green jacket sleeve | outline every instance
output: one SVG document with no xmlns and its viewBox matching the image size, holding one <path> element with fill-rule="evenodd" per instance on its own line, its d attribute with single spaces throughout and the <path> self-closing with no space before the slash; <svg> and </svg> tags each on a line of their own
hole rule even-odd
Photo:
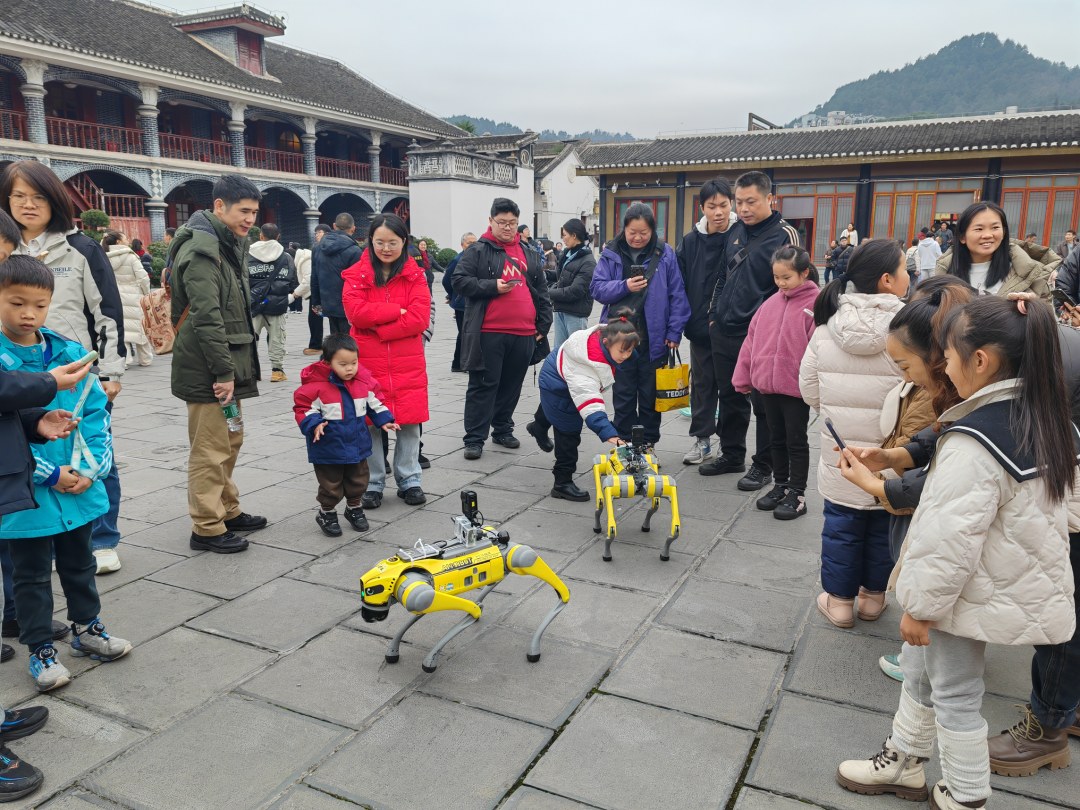
<svg viewBox="0 0 1080 810">
<path fill-rule="evenodd" d="M 234 366 L 226 335 L 223 310 L 221 306 L 223 273 L 216 261 L 200 253 L 195 253 L 183 271 L 183 282 L 190 306 L 188 320 L 208 365 L 217 382 L 229 382 L 234 380 Z"/>
</svg>

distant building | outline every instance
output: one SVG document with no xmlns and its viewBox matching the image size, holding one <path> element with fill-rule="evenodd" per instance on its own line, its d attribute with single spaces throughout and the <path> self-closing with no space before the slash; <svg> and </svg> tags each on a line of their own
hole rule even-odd
<svg viewBox="0 0 1080 810">
<path fill-rule="evenodd" d="M 580 153 L 589 143 L 589 139 L 566 139 L 568 140 L 539 142 L 534 145 L 535 182 L 533 235 L 559 242 L 561 226 L 569 219 L 580 218 L 592 234 L 598 223 L 597 208 L 599 197 L 598 185 L 594 177 L 578 175 L 577 169 L 583 165 Z"/>
<path fill-rule="evenodd" d="M 799 123 L 795 124 L 795 127 L 827 127 L 854 124 L 874 123 L 882 120 L 878 115 L 850 113 L 841 110 L 828 112 L 825 116 L 821 116 L 810 114 L 802 116 Z"/>
</svg>

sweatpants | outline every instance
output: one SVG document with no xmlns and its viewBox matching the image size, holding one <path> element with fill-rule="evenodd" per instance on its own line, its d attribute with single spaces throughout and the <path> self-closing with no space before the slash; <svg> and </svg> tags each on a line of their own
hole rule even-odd
<svg viewBox="0 0 1080 810">
<path fill-rule="evenodd" d="M 653 361 L 647 357 L 648 349 L 640 346 L 637 352 L 618 366 L 614 374 L 614 383 L 611 390 L 615 418 L 613 424 L 622 440 L 630 442 L 632 428 L 636 425 L 643 425 L 645 443 L 655 444 L 659 442 L 662 414 L 655 409 L 656 391 L 655 371 L 666 364 L 666 356 Z"/>
<path fill-rule="evenodd" d="M 760 394 L 767 418 L 771 436 L 771 458 L 776 484 L 785 483 L 792 489 L 802 492 L 806 489 L 808 476 L 810 454 L 807 435 L 810 407 L 802 399 L 782 394 Z"/>
<path fill-rule="evenodd" d="M 482 332 L 480 342 L 485 369 L 481 371 L 470 371 L 464 410 L 464 445 L 483 445 L 490 434 L 499 439 L 512 435 L 514 426 L 513 415 L 519 400 L 522 386 L 536 346 L 535 336 L 490 332 Z"/>
<path fill-rule="evenodd" d="M 457 334 L 454 353 L 451 368 L 452 371 L 460 371 L 461 338 L 464 319 L 464 310 L 458 310 L 453 310 Z"/>
<path fill-rule="evenodd" d="M 572 482 L 577 469 L 578 451 L 581 440 L 581 432 L 564 432 L 553 426 L 545 413 L 541 402 L 534 415 L 534 422 L 541 432 L 546 433 L 550 427 L 553 431 L 553 436 L 555 462 L 553 468 L 554 484 L 558 485 Z"/>
<path fill-rule="evenodd" d="M 323 317 L 314 312 L 311 308 L 309 303 L 308 312 L 309 341 L 308 348 L 313 349 L 321 349 L 323 338 Z"/>
<path fill-rule="evenodd" d="M 19 640 L 32 652 L 52 640 L 53 599 L 51 577 L 54 548 L 57 574 L 67 603 L 67 617 L 69 621 L 81 625 L 90 624 L 100 613 L 100 602 L 95 581 L 97 567 L 91 544 L 91 523 L 61 533 L 37 538 L 13 538 L 8 541 L 13 567 L 13 588 L 15 605 L 21 632 Z"/>
<path fill-rule="evenodd" d="M 359 507 L 362 498 L 367 490 L 370 474 L 367 460 L 365 459 L 357 463 L 349 464 L 313 464 L 314 470 L 319 485 L 317 500 L 323 512 L 333 512 L 344 497 L 346 505 L 351 508 Z"/>
<path fill-rule="evenodd" d="M 711 436 L 717 432 L 717 421 L 718 389 L 711 346 L 702 346 L 690 340 L 690 402 L 691 418 L 689 435 L 699 439 L 711 440 Z"/>
<path fill-rule="evenodd" d="M 252 321 L 256 344 L 260 339 L 264 328 L 268 334 L 268 352 L 272 370 L 282 370 L 283 366 L 285 350 L 287 313 L 278 315 L 267 315 L 261 314 L 253 316 Z"/>
<path fill-rule="evenodd" d="M 232 477 L 237 458 L 243 442 L 243 431 L 230 432 L 221 406 L 217 403 L 188 403 L 188 427 L 190 448 L 188 467 L 188 494 L 189 510 L 193 523 L 193 533 L 202 537 L 213 537 L 225 533 L 224 520 L 240 516 L 239 494 Z"/>
<path fill-rule="evenodd" d="M 720 415 L 717 432 L 720 438 L 722 456 L 737 463 L 745 463 L 746 449 L 746 438 L 752 409 L 756 419 L 756 451 L 752 457 L 753 463 L 766 472 L 772 472 L 771 439 L 768 420 L 759 394 L 752 391 L 749 397 L 736 391 L 731 382 L 745 336 L 728 336 L 711 326 L 710 333 L 715 380 L 718 391 Z"/>
<path fill-rule="evenodd" d="M 1031 709 L 1043 727 L 1061 729 L 1069 727 L 1075 720 L 1080 699 L 1080 603 L 1076 606 L 1078 622 L 1077 630 L 1070 641 L 1055 645 L 1036 645 L 1031 666 L 1032 691 L 1030 697 Z M 1075 585 L 1080 586 L 1080 533 L 1070 533 L 1070 557 Z"/>
<path fill-rule="evenodd" d="M 858 593 L 860 586 L 869 591 L 880 592 L 886 589 L 893 566 L 889 542 L 889 513 L 882 509 L 855 509 L 833 503 L 826 499 L 824 503 L 824 524 L 822 532 L 821 573 L 822 586 L 825 591 L 839 598 L 854 598 Z"/>
</svg>

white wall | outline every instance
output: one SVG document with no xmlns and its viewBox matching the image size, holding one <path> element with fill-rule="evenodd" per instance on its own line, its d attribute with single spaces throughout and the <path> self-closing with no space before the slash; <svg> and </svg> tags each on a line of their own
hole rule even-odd
<svg viewBox="0 0 1080 810">
<path fill-rule="evenodd" d="M 441 248 L 450 247 L 459 251 L 461 236 L 469 230 L 479 237 L 487 230 L 491 203 L 497 197 L 507 197 L 517 203 L 520 209 L 520 222 L 532 226 L 534 209 L 533 192 L 533 170 L 518 167 L 518 187 L 514 188 L 455 180 L 436 180 L 411 182 L 409 186 L 410 200 L 411 230 L 417 237 L 424 235 L 434 238 Z"/>
<path fill-rule="evenodd" d="M 572 218 L 580 218 L 582 212 L 591 217 L 595 201 L 598 197 L 598 187 L 595 177 L 571 175 L 571 170 L 583 164 L 575 151 L 562 160 L 542 182 L 546 185 L 545 190 L 546 207 L 540 217 L 540 233 L 535 235 L 557 242 L 560 238 L 560 230 L 563 223 Z"/>
</svg>

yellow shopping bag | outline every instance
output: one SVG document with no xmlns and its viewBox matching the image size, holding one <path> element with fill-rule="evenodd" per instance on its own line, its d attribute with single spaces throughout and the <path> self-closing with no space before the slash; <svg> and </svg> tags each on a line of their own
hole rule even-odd
<svg viewBox="0 0 1080 810">
<path fill-rule="evenodd" d="M 655 409 L 659 412 L 664 412 L 689 406 L 689 366 L 682 363 L 677 350 L 669 349 L 667 362 L 665 366 L 656 370 L 656 392 Z"/>
</svg>

